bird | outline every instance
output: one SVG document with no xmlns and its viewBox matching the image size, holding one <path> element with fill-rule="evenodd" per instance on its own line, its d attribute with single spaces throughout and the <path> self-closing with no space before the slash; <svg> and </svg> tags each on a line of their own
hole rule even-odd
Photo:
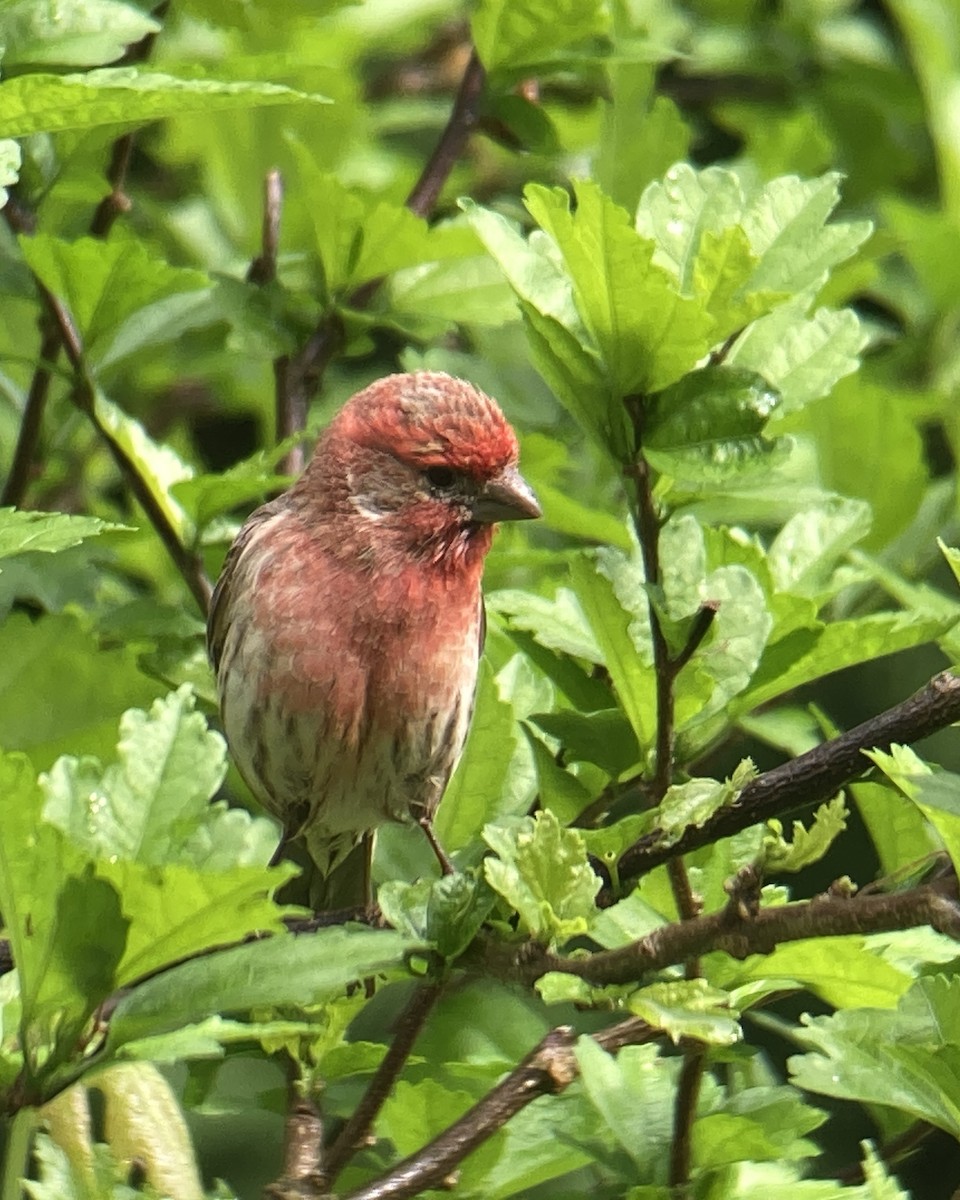
<svg viewBox="0 0 960 1200">
<path fill-rule="evenodd" d="M 420 822 L 446 871 L 450 867 L 432 832 L 432 819 L 468 734 L 485 629 L 481 576 L 497 522 L 539 518 L 539 502 L 519 471 L 517 437 L 496 401 L 468 382 L 434 370 L 382 377 L 351 397 L 322 432 L 306 470 L 287 491 L 251 513 L 229 550 L 210 605 L 207 645 L 216 678 L 223 732 L 239 773 L 258 802 L 281 822 L 284 847 L 296 843 L 320 883 L 365 839 L 368 900 L 371 833 L 388 821 Z"/>
</svg>

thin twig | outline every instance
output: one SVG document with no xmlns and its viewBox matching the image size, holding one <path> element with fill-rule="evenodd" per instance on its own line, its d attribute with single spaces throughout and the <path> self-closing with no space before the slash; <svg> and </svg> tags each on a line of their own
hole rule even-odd
<svg viewBox="0 0 960 1200">
<path fill-rule="evenodd" d="M 34 371 L 24 408 L 10 471 L 0 494 L 0 506 L 19 506 L 23 501 L 32 473 L 55 362 L 61 348 L 60 336 L 56 328 L 49 328 L 43 333 L 39 353 L 39 359 Z"/>
<path fill-rule="evenodd" d="M 685 644 L 670 662 L 675 677 L 680 673 L 700 646 L 711 628 L 719 610 L 719 602 L 714 600 L 707 600 L 702 603 L 692 621 Z"/>
<path fill-rule="evenodd" d="M 76 403 L 85 412 L 104 441 L 133 495 L 144 511 L 204 615 L 208 611 L 212 588 L 203 566 L 202 558 L 185 545 L 139 471 L 136 463 L 97 415 L 95 389 L 87 373 L 82 340 L 68 311 L 56 296 L 37 279 L 37 286 L 43 301 L 55 324 L 75 377 L 74 390 Z"/>
<path fill-rule="evenodd" d="M 656 744 L 651 792 L 655 803 L 662 801 L 673 781 L 675 769 L 675 687 L 678 676 L 706 637 L 716 615 L 718 605 L 709 602 L 700 607 L 690 628 L 685 644 L 675 656 L 671 652 L 655 601 L 661 582 L 659 547 L 661 523 L 654 496 L 652 471 L 643 453 L 644 397 L 628 397 L 626 404 L 634 425 L 637 449 L 636 460 L 630 473 L 635 483 L 635 524 L 644 566 L 656 685 Z M 675 1099 L 670 1171 L 670 1184 L 679 1187 L 685 1185 L 689 1179 L 691 1137 L 703 1074 L 703 1050 L 693 1043 L 685 1048 L 678 1089 Z M 672 892 L 681 921 L 690 922 L 700 915 L 701 903 L 691 886 L 689 875 L 681 856 L 668 861 L 667 870 Z M 695 979 L 702 974 L 698 957 L 690 956 L 684 965 L 686 979 Z"/>
<path fill-rule="evenodd" d="M 916 1121 L 903 1131 L 876 1147 L 877 1156 L 887 1166 L 904 1159 L 921 1146 L 936 1132 L 935 1127 L 924 1121 Z M 835 1180 L 843 1184 L 855 1185 L 864 1183 L 863 1161 L 858 1161 L 839 1169 L 818 1173 L 819 1178 Z"/>
<path fill-rule="evenodd" d="M 740 960 L 755 954 L 769 954 L 782 943 L 827 936 L 863 935 L 927 925 L 960 941 L 960 911 L 957 880 L 952 874 L 898 893 L 850 895 L 837 886 L 809 901 L 759 908 L 759 876 L 746 867 L 730 885 L 731 899 L 720 911 L 689 920 L 670 923 L 627 945 L 581 957 L 562 957 L 533 942 L 513 947 L 485 939 L 478 942 L 471 957 L 480 971 L 527 986 L 547 972 L 569 973 L 595 985 L 636 983 L 651 973 L 718 950 Z"/>
<path fill-rule="evenodd" d="M 683 1059 L 674 1102 L 674 1118 L 669 1167 L 669 1182 L 672 1187 L 683 1188 L 690 1179 L 692 1142 L 691 1138 L 693 1122 L 695 1118 L 706 1062 L 704 1047 L 697 1043 L 684 1046 Z"/>
<path fill-rule="evenodd" d="M 406 201 L 407 207 L 418 216 L 425 217 L 432 213 L 444 186 L 477 123 L 486 79 L 485 72 L 475 49 L 472 49 L 449 119 L 435 148 Z"/>
<path fill-rule="evenodd" d="M 264 182 L 263 211 L 260 254 L 252 260 L 247 273 L 247 280 L 257 285 L 262 286 L 276 279 L 283 194 L 283 184 L 279 170 L 273 169 L 267 172 Z"/>
<path fill-rule="evenodd" d="M 276 280 L 277 275 L 283 196 L 283 181 L 279 170 L 273 169 L 266 174 L 264 181 L 260 253 L 252 260 L 246 276 L 248 282 L 261 287 Z M 307 411 L 295 411 L 289 400 L 289 355 L 282 355 L 274 360 L 275 438 L 278 444 L 304 428 Z M 281 474 L 300 475 L 305 464 L 304 447 L 298 443 L 290 447 L 277 465 Z"/>
<path fill-rule="evenodd" d="M 318 1109 L 310 1099 L 294 1094 L 285 1119 L 283 1163 L 281 1177 L 266 1188 L 264 1194 L 266 1200 L 311 1200 L 320 1195 L 315 1182 L 321 1163 L 323 1135 L 323 1123 Z M 291 1085 L 292 1093 L 296 1089 Z"/>
<path fill-rule="evenodd" d="M 416 988 L 409 1002 L 395 1023 L 393 1040 L 358 1105 L 331 1145 L 325 1156 L 319 1182 L 323 1191 L 330 1186 L 365 1142 L 375 1119 L 404 1066 L 420 1033 L 442 990 L 440 984 L 428 983 Z"/>
<path fill-rule="evenodd" d="M 332 309 L 326 312 L 308 339 L 295 355 L 277 360 L 275 364 L 276 401 L 278 436 L 285 437 L 305 429 L 310 396 L 320 389 L 326 369 L 344 344 L 345 328 L 339 311 Z M 432 212 L 444 185 L 477 123 L 485 82 L 485 72 L 474 50 L 468 62 L 446 125 L 435 148 L 405 202 L 412 212 L 425 218 Z M 383 280 L 373 279 L 358 287 L 346 300 L 345 307 L 355 310 L 367 309 L 379 290 Z M 302 449 L 298 455 L 289 455 L 284 467 L 287 473 L 296 473 L 303 465 Z"/>
<path fill-rule="evenodd" d="M 130 132 L 120 136 L 113 144 L 110 161 L 106 174 L 111 189 L 100 202 L 91 221 L 90 235 L 104 240 L 119 217 L 129 212 L 132 206 L 132 202 L 124 190 L 134 143 L 134 134 Z"/>
<path fill-rule="evenodd" d="M 745 787 L 735 802 L 723 808 L 701 826 L 689 828 L 677 842 L 668 846 L 659 830 L 653 830 L 624 852 L 618 865 L 621 880 L 633 880 L 658 865 L 758 823 L 818 804 L 834 796 L 841 787 L 865 774 L 873 766 L 862 752 L 875 748 L 887 752 L 894 743 L 911 744 L 960 720 L 960 677 L 949 670 L 938 675 L 913 696 L 843 734 L 759 776 Z"/>
<path fill-rule="evenodd" d="M 465 1114 L 426 1146 L 397 1165 L 384 1176 L 350 1193 L 344 1200 L 400 1200 L 442 1186 L 466 1156 L 504 1127 L 510 1119 L 539 1096 L 560 1093 L 579 1076 L 579 1068 L 574 1051 L 576 1035 L 570 1027 L 558 1027 L 548 1033 L 522 1063 Z M 612 1053 L 626 1045 L 652 1041 L 663 1035 L 638 1018 L 631 1018 L 593 1036 L 603 1048 Z"/>
</svg>

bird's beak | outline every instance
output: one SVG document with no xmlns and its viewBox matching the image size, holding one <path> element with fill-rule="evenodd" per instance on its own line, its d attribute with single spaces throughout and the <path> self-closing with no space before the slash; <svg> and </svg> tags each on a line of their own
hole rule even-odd
<svg viewBox="0 0 960 1200">
<path fill-rule="evenodd" d="M 541 517 L 541 508 L 533 492 L 515 467 L 508 467 L 486 483 L 480 493 L 470 503 L 473 519 L 479 523 L 490 524 L 502 521 L 532 519 Z"/>
</svg>

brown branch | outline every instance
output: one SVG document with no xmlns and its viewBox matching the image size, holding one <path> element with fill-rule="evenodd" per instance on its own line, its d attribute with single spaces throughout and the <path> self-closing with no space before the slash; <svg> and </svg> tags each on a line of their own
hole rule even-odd
<svg viewBox="0 0 960 1200">
<path fill-rule="evenodd" d="M 264 186 L 263 211 L 260 254 L 252 260 L 247 273 L 247 280 L 259 286 L 272 282 L 276 279 L 283 194 L 283 186 L 281 174 L 278 170 L 272 169 L 265 175 Z"/>
<path fill-rule="evenodd" d="M 463 1159 L 497 1132 L 517 1113 L 540 1096 L 560 1093 L 578 1077 L 579 1069 L 574 1050 L 576 1035 L 570 1027 L 558 1027 L 548 1033 L 521 1064 L 457 1121 L 426 1146 L 401 1162 L 382 1177 L 349 1193 L 345 1200 L 400 1200 L 443 1185 Z M 626 1045 L 653 1041 L 662 1034 L 638 1018 L 631 1018 L 593 1036 L 604 1049 L 614 1052 Z"/>
<path fill-rule="evenodd" d="M 443 187 L 464 150 L 468 139 L 477 124 L 486 77 L 484 69 L 474 48 L 471 53 L 449 118 L 440 139 L 406 201 L 407 207 L 418 216 L 425 217 L 433 211 Z"/>
<path fill-rule="evenodd" d="M 342 315 L 334 309 L 325 313 L 308 339 L 295 355 L 276 360 L 275 370 L 278 437 L 286 437 L 305 429 L 310 396 L 319 390 L 326 370 L 344 343 L 345 331 Z M 467 64 L 449 118 L 436 146 L 407 199 L 407 208 L 424 218 L 432 212 L 444 185 L 477 123 L 485 81 L 485 72 L 474 50 Z M 383 280 L 375 278 L 358 287 L 346 300 L 346 308 L 361 310 L 368 307 L 379 290 Z M 292 474 L 303 468 L 302 449 L 298 455 L 288 455 L 284 469 Z"/>
<path fill-rule="evenodd" d="M 887 1168 L 902 1160 L 919 1148 L 937 1131 L 935 1127 L 924 1121 L 918 1120 L 901 1132 L 875 1148 L 878 1156 Z M 836 1170 L 819 1172 L 815 1176 L 824 1179 L 832 1179 L 846 1185 L 862 1184 L 865 1179 L 862 1160 Z"/>
<path fill-rule="evenodd" d="M 323 1134 L 323 1125 L 319 1111 L 309 1098 L 297 1097 L 291 1102 L 285 1121 L 283 1163 L 281 1177 L 269 1185 L 264 1191 L 265 1200 L 314 1200 L 319 1194 L 314 1183 L 321 1161 Z"/>
<path fill-rule="evenodd" d="M 375 1119 L 404 1066 L 420 1033 L 442 990 L 440 984 L 428 983 L 416 988 L 409 1002 L 395 1023 L 393 1040 L 360 1102 L 327 1151 L 318 1179 L 320 1191 L 326 1191 L 365 1142 Z"/>
<path fill-rule="evenodd" d="M 633 422 L 636 438 L 637 456 L 630 472 L 635 484 L 634 520 L 644 566 L 656 685 L 656 744 L 651 792 L 654 803 L 662 801 L 672 783 L 675 770 L 675 687 L 678 676 L 706 637 L 716 615 L 717 604 L 701 605 L 692 623 L 685 643 L 677 655 L 671 654 L 656 602 L 661 580 L 659 549 L 661 523 L 654 496 L 652 471 L 643 454 L 644 399 L 640 395 L 627 398 L 626 405 Z M 669 1180 L 673 1186 L 684 1186 L 689 1179 L 691 1138 L 703 1073 L 703 1052 L 699 1046 L 686 1046 L 675 1104 Z M 697 918 L 701 910 L 700 900 L 693 891 L 686 867 L 680 856 L 668 861 L 667 869 L 672 892 L 682 922 L 689 922 Z M 701 966 L 698 957 L 690 956 L 685 963 L 685 977 L 691 979 L 701 976 Z"/>
<path fill-rule="evenodd" d="M 700 827 L 690 827 L 676 843 L 667 846 L 659 830 L 651 831 L 624 852 L 619 863 L 620 879 L 634 879 L 660 864 L 760 822 L 818 804 L 834 796 L 841 787 L 865 774 L 872 765 L 862 752 L 874 748 L 887 751 L 893 743 L 911 744 L 960 720 L 960 677 L 949 670 L 934 677 L 926 686 L 905 701 L 796 758 L 759 776 L 745 787 L 735 802 L 720 810 Z"/>
<path fill-rule="evenodd" d="M 97 416 L 95 388 L 87 373 L 82 341 L 67 308 L 40 281 L 36 280 L 41 297 L 54 323 L 74 374 L 74 398 L 79 407 L 85 412 L 104 441 L 133 495 L 144 510 L 149 520 L 204 615 L 208 611 L 212 588 L 203 566 L 202 558 L 184 544 L 139 471 L 136 463 Z"/>
<path fill-rule="evenodd" d="M 104 240 L 119 217 L 129 212 L 132 207 L 132 202 L 124 189 L 134 144 L 134 133 L 125 133 L 114 142 L 106 175 L 110 190 L 100 202 L 91 221 L 90 235 Z"/>
<path fill-rule="evenodd" d="M 692 1128 L 696 1113 L 706 1062 L 704 1047 L 696 1042 L 684 1047 L 684 1055 L 674 1102 L 674 1117 L 669 1169 L 669 1182 L 672 1187 L 682 1188 L 690 1179 L 692 1149 Z"/>
<path fill-rule="evenodd" d="M 510 947 L 488 941 L 477 944 L 477 962 L 483 971 L 528 986 L 548 971 L 572 974 L 594 985 L 636 983 L 648 974 L 718 950 L 740 960 L 754 954 L 769 954 L 781 943 L 827 936 L 863 935 L 927 925 L 960 941 L 960 910 L 957 879 L 951 874 L 899 893 L 850 895 L 838 886 L 808 901 L 760 909 L 759 904 L 759 876 L 750 868 L 744 868 L 730 885 L 731 901 L 720 911 L 688 920 L 666 924 L 641 939 L 624 946 L 578 958 L 563 958 L 534 943 Z"/>
<path fill-rule="evenodd" d="M 56 329 L 48 328 L 42 335 L 38 362 L 34 371 L 24 408 L 10 470 L 0 495 L 0 506 L 18 506 L 22 504 L 31 477 L 55 363 L 61 348 L 60 336 Z"/>
</svg>

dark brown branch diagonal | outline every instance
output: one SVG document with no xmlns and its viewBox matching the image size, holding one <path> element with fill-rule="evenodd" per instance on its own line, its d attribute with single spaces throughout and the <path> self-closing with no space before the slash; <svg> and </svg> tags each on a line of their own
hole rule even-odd
<svg viewBox="0 0 960 1200">
<path fill-rule="evenodd" d="M 501 1129 L 516 1114 L 540 1096 L 560 1093 L 578 1077 L 579 1069 L 574 1050 L 576 1035 L 570 1027 L 559 1027 L 550 1031 L 516 1069 L 458 1120 L 422 1149 L 401 1162 L 384 1176 L 348 1194 L 345 1200 L 402 1200 L 432 1188 L 443 1187 L 460 1163 L 474 1150 Z M 614 1052 L 629 1044 L 639 1044 L 657 1039 L 661 1034 L 638 1018 L 631 1018 L 595 1035 L 595 1040 L 606 1050 Z"/>
<path fill-rule="evenodd" d="M 832 797 L 841 787 L 865 774 L 872 765 L 862 752 L 874 748 L 887 751 L 893 743 L 913 743 L 960 720 L 960 678 L 950 670 L 935 676 L 925 687 L 900 704 L 780 766 L 767 771 L 745 787 L 735 802 L 719 811 L 700 827 L 688 829 L 680 840 L 668 846 L 656 828 L 625 851 L 619 862 L 620 879 L 633 880 L 656 866 L 760 822 L 814 806 Z"/>
<path fill-rule="evenodd" d="M 529 985 L 549 971 L 574 975 L 596 986 L 636 983 L 651 973 L 705 954 L 720 951 L 738 959 L 757 954 L 768 954 L 781 943 L 826 936 L 862 935 L 927 925 L 960 941 L 960 908 L 956 876 L 951 873 L 920 886 L 895 893 L 854 895 L 839 885 L 809 901 L 759 908 L 760 878 L 752 868 L 745 868 L 729 886 L 731 900 L 718 912 L 662 926 L 641 939 L 619 948 L 577 958 L 564 958 L 532 942 L 518 948 L 488 941 L 477 945 L 476 964 L 482 972 Z"/>
</svg>

